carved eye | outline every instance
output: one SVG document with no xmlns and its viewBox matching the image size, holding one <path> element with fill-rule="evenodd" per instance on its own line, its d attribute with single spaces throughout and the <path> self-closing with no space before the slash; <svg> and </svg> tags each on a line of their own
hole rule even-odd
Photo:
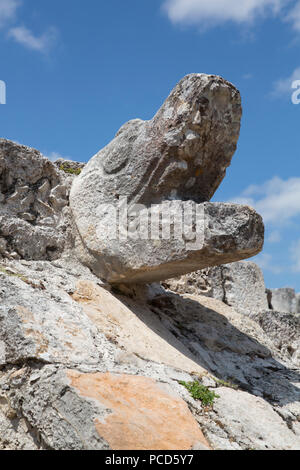
<svg viewBox="0 0 300 470">
<path fill-rule="evenodd" d="M 104 171 L 108 174 L 114 174 L 119 172 L 123 169 L 124 169 L 128 162 L 128 157 L 125 152 L 117 155 L 115 154 L 111 154 L 106 160 L 103 165 Z"/>
</svg>

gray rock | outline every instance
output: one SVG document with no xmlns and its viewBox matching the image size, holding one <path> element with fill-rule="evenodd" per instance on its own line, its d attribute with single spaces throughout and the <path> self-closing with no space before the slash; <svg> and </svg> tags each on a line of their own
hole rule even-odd
<svg viewBox="0 0 300 470">
<path fill-rule="evenodd" d="M 0 322 L 0 344 L 2 344 L 2 354 L 0 354 L 0 366 L 7 363 L 14 364 L 34 358 L 40 362 L 66 364 L 71 366 L 82 364 L 97 365 L 101 358 L 95 339 L 95 327 L 83 313 L 80 308 L 76 308 L 69 295 L 57 291 L 55 295 L 48 293 L 43 283 L 38 283 L 28 279 L 24 276 L 7 275 L 2 273 L 0 275 L 1 291 Z M 98 337 L 98 341 L 103 341 L 102 347 L 108 352 L 109 347 L 104 338 Z"/>
<path fill-rule="evenodd" d="M 271 306 L 273 310 L 280 312 L 291 313 L 297 313 L 296 297 L 296 293 L 294 289 L 290 288 L 280 288 L 278 289 L 274 289 L 270 290 L 271 294 Z"/>
<path fill-rule="evenodd" d="M 21 383 L 14 383 L 13 374 L 9 379 L 13 406 L 20 409 L 32 427 L 39 430 L 42 441 L 48 448 L 56 450 L 117 450 L 174 449 L 178 448 L 188 450 L 200 444 L 209 447 L 195 419 L 182 399 L 169 386 L 141 376 L 104 374 L 97 373 L 84 374 L 74 370 L 56 370 L 52 367 L 46 367 L 32 374 L 24 372 Z"/>
<path fill-rule="evenodd" d="M 205 295 L 222 301 L 242 314 L 249 315 L 268 309 L 268 303 L 263 274 L 260 268 L 254 262 L 249 262 L 241 261 L 204 270 L 189 274 L 178 279 L 172 279 L 165 282 L 164 286 L 175 292 L 201 295 Z"/>
<path fill-rule="evenodd" d="M 264 302 L 262 277 L 255 267 L 241 263 L 231 267 L 206 269 L 198 279 L 193 274 L 190 294 L 181 295 L 165 290 L 159 285 L 107 285 L 78 261 L 71 249 L 75 232 L 68 208 L 68 193 L 73 180 L 74 197 L 72 203 L 78 230 L 76 246 L 81 259 L 98 274 L 113 282 L 147 281 L 248 257 L 260 250 L 263 240 L 262 219 L 249 207 L 207 202 L 224 176 L 236 145 L 241 111 L 239 94 L 232 86 L 217 76 L 191 75 L 180 83 L 151 122 L 134 121 L 124 126 L 111 144 L 97 155 L 77 179 L 73 176 L 82 168 L 81 164 L 59 162 L 55 165 L 43 158 L 39 152 L 4 140 L 0 141 L 0 449 L 58 449 L 62 450 L 149 449 L 299 449 L 300 419 L 299 316 L 259 310 Z M 198 235 L 202 235 L 197 249 L 187 248 L 188 234 L 184 243 L 175 239 L 140 241 L 132 237 L 120 244 L 109 238 L 109 213 L 94 211 L 99 202 L 114 202 L 126 194 L 132 203 L 144 203 L 143 214 L 154 204 L 157 209 L 169 199 L 174 199 L 169 209 L 181 216 L 184 208 L 192 208 L 201 214 Z M 218 395 L 210 411 L 179 382 L 195 380 L 214 390 Z M 222 301 L 239 307 L 239 313 Z M 132 211 L 129 220 L 136 221 Z"/>
<path fill-rule="evenodd" d="M 35 435 L 31 432 L 31 428 L 23 418 L 19 418 L 16 412 L 0 391 L 0 450 L 39 450 L 41 447 Z"/>
<path fill-rule="evenodd" d="M 235 150 L 239 134 L 241 113 L 240 93 L 229 83 L 219 77 L 195 73 L 186 77 L 177 85 L 162 107 L 151 121 L 131 121 L 122 127 L 113 141 L 93 158 L 74 182 L 71 191 L 70 202 L 79 235 L 77 239 L 78 258 L 92 269 L 94 273 L 112 283 L 153 282 L 211 266 L 247 258 L 259 252 L 262 248 L 264 227 L 261 218 L 249 207 L 230 204 L 207 203 L 221 182 Z M 178 235 L 176 222 L 191 213 L 190 229 Z M 152 224 L 159 211 L 162 219 L 156 235 L 150 229 L 150 215 Z M 117 207 L 126 223 L 114 231 Z M 165 223 L 170 233 L 159 231 Z M 128 213 L 123 208 L 126 201 Z M 167 221 L 170 215 L 173 221 Z"/>
<path fill-rule="evenodd" d="M 222 271 L 222 266 L 218 266 L 196 271 L 179 277 L 166 280 L 162 283 L 163 287 L 179 294 L 183 294 L 202 295 L 214 298 L 221 301 L 224 301 L 224 291 Z"/>
<path fill-rule="evenodd" d="M 268 310 L 257 313 L 251 316 L 251 318 L 258 322 L 261 327 L 272 340 L 281 353 L 297 366 L 300 367 L 300 316 L 286 313 Z"/>
<path fill-rule="evenodd" d="M 254 262 L 238 262 L 222 267 L 222 274 L 224 282 L 224 290 L 225 294 L 224 299 L 226 304 L 243 314 L 248 315 L 268 309 L 268 304 L 264 279 L 261 269 Z"/>
<path fill-rule="evenodd" d="M 127 296 L 106 285 L 99 285 L 99 279 L 70 257 L 55 262 L 41 261 L 9 261 L 4 265 L 0 280 L 1 315 L 0 322 L 1 339 L 0 343 L 0 448 L 15 449 L 105 449 L 130 445 L 122 440 L 116 441 L 118 426 L 139 426 L 146 422 L 151 440 L 144 438 L 142 443 L 148 450 L 160 435 L 151 423 L 158 422 L 160 430 L 170 435 L 172 446 L 180 437 L 180 432 L 170 433 L 170 424 L 173 411 L 166 406 L 147 414 L 143 406 L 132 407 L 132 395 L 145 396 L 140 380 L 149 391 L 148 378 L 157 391 L 148 396 L 156 402 L 158 390 L 167 390 L 177 401 L 180 396 L 188 405 L 213 449 L 297 448 L 300 407 L 299 372 L 294 361 L 286 355 L 288 362 L 284 363 L 280 352 L 272 338 L 257 321 L 241 314 L 221 302 L 211 298 L 196 295 L 180 296 L 157 287 L 135 287 Z M 192 381 L 198 376 L 222 398 L 217 398 L 211 412 L 204 411 L 200 401 L 195 401 L 178 381 Z M 102 381 L 108 372 L 114 376 L 118 391 L 107 395 L 112 403 L 104 401 Z M 218 378 L 237 385 L 244 391 L 219 388 Z M 187 411 L 178 418 L 186 417 L 194 434 L 201 432 Z M 231 409 L 237 402 L 237 410 L 248 410 L 233 413 Z M 125 386 L 128 377 L 132 381 L 133 387 Z M 122 409 L 132 412 L 128 420 Z M 201 444 L 191 442 L 191 447 L 198 448 Z M 257 424 L 257 415 L 265 417 Z"/>
<path fill-rule="evenodd" d="M 296 295 L 296 313 L 300 313 L 300 293 L 299 293 L 297 294 Z"/>
<path fill-rule="evenodd" d="M 294 434 L 292 430 L 288 429 L 284 421 L 269 404 L 262 399 L 241 391 L 234 391 L 228 388 L 222 388 L 217 391 L 220 397 L 215 403 L 214 408 L 215 419 L 232 443 L 236 443 L 240 449 L 265 450 L 300 450 L 300 444 L 299 437 Z M 223 446 L 219 447 L 214 435 L 209 433 L 208 435 L 216 444 L 216 448 L 222 449 Z"/>
<path fill-rule="evenodd" d="M 62 253 L 67 239 L 68 197 L 72 177 L 67 178 L 57 170 L 53 163 L 46 159 L 37 151 L 0 138 L 0 256 L 13 258 L 38 260 L 39 259 L 50 260 L 58 258 Z"/>
</svg>

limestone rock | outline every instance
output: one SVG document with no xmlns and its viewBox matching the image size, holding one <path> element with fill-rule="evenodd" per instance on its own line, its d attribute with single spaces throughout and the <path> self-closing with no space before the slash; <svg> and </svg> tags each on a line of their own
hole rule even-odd
<svg viewBox="0 0 300 470">
<path fill-rule="evenodd" d="M 154 380 L 140 376 L 101 374 L 81 374 L 75 371 L 68 371 L 67 375 L 77 393 L 89 399 L 94 399 L 102 407 L 112 411 L 106 418 L 96 419 L 95 426 L 99 435 L 107 441 L 111 449 L 118 450 L 175 450 L 179 449 L 188 450 L 200 444 L 204 445 L 208 450 L 209 445 L 184 401 L 177 396 L 168 385 L 157 384 Z"/>
<path fill-rule="evenodd" d="M 95 274 L 111 283 L 153 282 L 207 267 L 247 258 L 259 252 L 262 247 L 264 230 L 262 220 L 250 207 L 230 204 L 207 203 L 224 177 L 236 147 L 240 129 L 241 105 L 239 92 L 229 83 L 219 77 L 200 74 L 186 76 L 176 87 L 152 121 L 131 121 L 122 127 L 112 142 L 102 150 L 87 164 L 79 177 L 74 181 L 71 192 L 70 202 L 78 232 L 77 251 L 80 260 L 91 268 Z M 179 237 L 176 223 L 184 221 L 185 225 Z M 153 229 L 155 219 L 158 224 L 158 234 Z M 190 223 L 186 223 L 186 214 L 191 214 Z M 121 223 L 117 223 L 117 212 Z M 169 233 L 162 231 L 168 227 Z"/>
<path fill-rule="evenodd" d="M 300 450 L 300 440 L 291 430 L 287 430 L 285 422 L 276 412 L 271 405 L 267 404 L 262 398 L 253 396 L 241 391 L 236 392 L 228 388 L 222 388 L 217 390 L 220 397 L 216 402 L 214 409 L 215 419 L 219 421 L 220 425 L 227 435 L 231 442 L 236 444 L 235 449 L 242 448 L 261 450 Z M 212 438 L 216 444 L 216 448 L 222 449 L 222 445 L 218 447 L 218 440 L 213 435 Z"/>
<path fill-rule="evenodd" d="M 172 335 L 168 329 L 162 325 L 158 318 L 145 303 L 145 299 L 148 293 L 144 292 L 144 299 L 139 301 L 127 299 L 125 304 L 121 299 L 113 298 L 110 292 L 92 281 L 82 280 L 77 282 L 75 291 L 71 297 L 78 303 L 89 318 L 110 340 L 115 342 L 122 350 L 126 352 L 125 361 L 129 354 L 159 363 L 163 363 L 175 368 L 177 367 L 188 372 L 196 371 L 200 374 L 204 372 L 204 368 L 199 365 L 187 347 L 186 347 Z M 145 328 L 145 323 L 150 326 L 150 328 Z M 135 334 L 138 330 L 139 334 Z M 159 330 L 160 334 L 156 334 Z"/>
<path fill-rule="evenodd" d="M 243 314 L 248 315 L 268 309 L 268 304 L 264 279 L 261 269 L 254 262 L 238 262 L 222 267 L 222 274 L 224 282 L 225 299 L 225 303 Z"/>
<path fill-rule="evenodd" d="M 99 279 L 75 260 L 67 258 L 57 261 L 5 261 L 0 276 L 1 313 L 0 320 L 0 449 L 109 449 L 130 448 L 201 449 L 298 448 L 300 409 L 300 374 L 294 359 L 280 351 L 273 338 L 259 321 L 242 315 L 220 301 L 203 296 L 174 294 L 158 286 L 129 286 L 126 295 L 116 288 L 99 283 Z M 216 401 L 209 412 L 178 382 L 198 380 L 213 388 L 220 397 Z M 224 388 L 224 381 L 230 382 L 241 389 Z M 135 425 L 143 431 L 138 434 L 132 432 Z M 261 429 L 256 416 L 263 416 Z M 230 410 L 236 402 L 236 413 Z"/>
<path fill-rule="evenodd" d="M 300 315 L 300 293 L 296 294 L 296 313 L 299 313 Z"/>
<path fill-rule="evenodd" d="M 250 317 L 257 321 L 265 332 L 272 340 L 281 353 L 286 356 L 300 368 L 300 316 L 286 313 L 269 310 L 257 313 Z"/>
<path fill-rule="evenodd" d="M 270 290 L 271 298 L 270 300 L 272 309 L 279 312 L 292 313 L 297 313 L 297 306 L 296 293 L 294 289 L 290 288 L 280 288 L 278 289 L 274 289 Z"/>
<path fill-rule="evenodd" d="M 202 74 L 190 74 L 180 81 L 153 119 L 149 121 L 134 120 L 127 123 L 121 128 L 112 142 L 95 156 L 85 168 L 79 186 L 92 184 L 92 190 L 99 192 L 98 198 L 102 201 L 110 203 L 122 196 L 128 197 L 129 201 L 149 205 L 175 196 L 180 200 L 194 200 L 199 203 L 207 201 L 211 198 L 223 179 L 236 149 L 240 128 L 240 121 L 242 112 L 240 94 L 234 86 L 220 77 Z M 86 208 L 91 204 L 92 194 L 85 194 Z"/>
<path fill-rule="evenodd" d="M 187 294 L 208 296 L 223 301 L 224 299 L 224 294 L 222 274 L 221 265 L 216 267 L 208 268 L 187 274 L 182 276 L 169 279 L 162 282 L 163 287 L 179 294 Z"/>
<path fill-rule="evenodd" d="M 172 279 L 164 282 L 164 286 L 175 292 L 202 295 L 206 295 L 222 301 L 239 312 L 246 315 L 254 314 L 268 309 L 268 303 L 265 284 L 262 271 L 255 263 L 251 262 L 241 261 L 204 270 L 189 274 L 176 279 Z"/>
<path fill-rule="evenodd" d="M 197 234 L 200 234 L 201 240 L 199 244 L 196 240 L 190 243 L 183 238 L 173 238 L 166 240 L 156 240 L 126 239 L 110 240 L 101 237 L 96 227 L 107 227 L 108 219 L 100 221 L 90 216 L 91 221 L 81 219 L 83 223 L 81 234 L 85 244 L 89 249 L 88 255 L 82 244 L 79 248 L 79 256 L 82 262 L 90 267 L 95 274 L 111 283 L 146 283 L 159 281 L 177 275 L 207 267 L 250 257 L 262 250 L 264 235 L 264 226 L 261 218 L 255 211 L 248 207 L 222 203 L 203 203 L 203 217 L 199 220 Z M 181 204 L 176 202 L 175 209 Z M 181 210 L 176 213 L 182 215 Z"/>
<path fill-rule="evenodd" d="M 17 382 L 12 374 L 9 381 L 11 389 L 15 392 L 12 401 L 15 407 L 21 400 L 22 412 L 32 427 L 39 429 L 44 446 L 56 450 L 177 450 L 190 450 L 199 444 L 209 449 L 209 445 L 203 435 L 197 422 L 189 410 L 187 404 L 168 386 L 146 377 L 123 374 L 81 373 L 75 370 L 63 369 L 57 371 L 49 366 L 32 374 L 23 372 L 22 380 Z"/>
<path fill-rule="evenodd" d="M 63 251 L 67 235 L 68 198 L 71 181 L 65 178 L 56 168 L 53 163 L 46 159 L 38 151 L 0 138 L 0 256 L 32 260 L 44 259 L 52 260 L 59 257 Z"/>
<path fill-rule="evenodd" d="M 0 451 L 5 450 L 39 450 L 40 446 L 35 436 L 31 433 L 31 429 L 24 419 L 25 418 L 19 418 L 16 412 L 11 407 L 9 403 L 2 396 L 0 391 Z"/>
<path fill-rule="evenodd" d="M 0 314 L 0 366 L 7 363 L 14 364 L 34 358 L 45 363 L 62 363 L 72 366 L 84 363 L 92 365 L 98 364 L 100 358 L 95 339 L 95 328 L 88 318 L 82 315 L 81 310 L 72 303 L 70 297 L 66 294 L 59 295 L 59 291 L 54 295 L 48 293 L 44 284 L 36 283 L 22 276 L 10 275 L 0 272 L 0 295 L 1 299 Z"/>
</svg>

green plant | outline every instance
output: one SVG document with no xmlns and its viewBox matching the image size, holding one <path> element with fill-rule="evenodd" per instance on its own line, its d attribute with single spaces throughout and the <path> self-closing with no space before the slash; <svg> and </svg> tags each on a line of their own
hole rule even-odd
<svg viewBox="0 0 300 470">
<path fill-rule="evenodd" d="M 196 379 L 195 381 L 191 382 L 186 382 L 182 381 L 178 382 L 187 389 L 191 395 L 193 399 L 198 400 L 200 400 L 204 406 L 212 406 L 216 398 L 220 398 L 219 396 L 205 386 L 200 384 Z"/>
<path fill-rule="evenodd" d="M 59 168 L 60 170 L 65 172 L 66 173 L 78 176 L 79 175 L 81 174 L 82 170 L 83 169 L 77 168 L 78 169 L 71 168 L 66 164 L 61 164 Z"/>
</svg>

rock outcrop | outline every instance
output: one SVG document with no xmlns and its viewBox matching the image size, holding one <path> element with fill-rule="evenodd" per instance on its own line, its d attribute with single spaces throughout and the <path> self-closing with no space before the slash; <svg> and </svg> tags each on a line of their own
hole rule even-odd
<svg viewBox="0 0 300 470">
<path fill-rule="evenodd" d="M 176 281 L 177 293 L 156 284 L 130 284 L 184 273 L 197 268 L 248 257 L 260 250 L 263 242 L 262 219 L 249 207 L 207 202 L 224 177 L 237 143 L 241 112 L 239 92 L 220 77 L 193 74 L 180 83 L 151 122 L 134 121 L 124 126 L 114 141 L 87 165 L 61 161 L 53 164 L 36 151 L 5 140 L 0 142 L 0 449 L 53 450 L 197 450 L 300 449 L 300 369 L 298 316 L 262 310 L 267 304 L 261 272 L 251 263 L 209 268 Z M 96 212 L 99 202 L 113 202 L 125 194 L 150 210 L 150 205 L 161 206 L 171 197 L 175 214 L 188 207 L 201 208 L 200 244 L 195 251 L 168 239 L 151 244 L 130 238 L 123 246 L 106 237 L 108 214 Z M 100 220 L 100 245 L 95 237 L 95 227 Z M 72 185 L 72 212 L 69 206 L 69 194 Z M 103 282 L 99 275 L 114 283 Z M 198 393 L 191 392 L 191 383 Z"/>
<path fill-rule="evenodd" d="M 255 263 L 244 261 L 207 269 L 162 282 L 163 287 L 172 292 L 180 294 L 203 295 L 220 301 L 233 308 L 241 314 L 247 316 L 256 321 L 274 343 L 276 347 L 286 359 L 295 363 L 299 368 L 300 340 L 300 316 L 296 313 L 295 301 L 296 295 L 294 290 L 286 288 L 272 291 L 266 290 L 262 271 Z M 272 295 L 274 291 L 278 296 L 274 298 L 280 300 L 280 304 L 274 304 L 282 310 L 273 310 Z"/>
<path fill-rule="evenodd" d="M 192 294 L 209 296 L 222 301 L 236 310 L 243 314 L 248 315 L 269 309 L 263 274 L 261 270 L 255 263 L 242 261 L 200 271 L 177 278 L 165 281 L 163 285 L 170 290 L 183 294 L 187 293 Z"/>
<path fill-rule="evenodd" d="M 282 312 L 278 312 L 271 310 L 263 311 L 251 314 L 251 318 L 258 322 L 261 327 L 274 343 L 284 356 L 290 359 L 296 366 L 300 367 L 300 316 L 298 315 L 290 314 Z"/>
<path fill-rule="evenodd" d="M 18 259 L 37 260 L 53 260 L 60 257 L 64 249 L 68 236 L 69 216 L 68 199 L 72 178 L 56 168 L 54 164 L 45 158 L 37 151 L 0 138 L 0 256 Z"/>
<path fill-rule="evenodd" d="M 253 210 L 246 206 L 208 202 L 223 179 L 237 145 L 242 111 L 240 95 L 234 86 L 219 77 L 201 74 L 194 74 L 186 77 L 177 85 L 156 115 L 151 121 L 134 120 L 124 125 L 111 143 L 99 152 L 86 166 L 72 187 L 70 200 L 75 222 L 79 232 L 76 249 L 80 260 L 92 269 L 95 274 L 111 283 L 141 283 L 158 281 L 206 267 L 235 261 L 253 256 L 262 249 L 264 234 L 262 219 Z"/>
<path fill-rule="evenodd" d="M 66 259 L 58 261 L 24 261 L 6 260 L 0 276 L 1 295 L 0 334 L 0 449 L 95 449 L 237 449 L 300 449 L 300 370 L 294 358 L 290 361 L 283 353 L 258 321 L 240 314 L 220 301 L 197 295 L 177 295 L 156 286 L 137 288 L 128 296 L 99 283 L 99 279 L 74 260 Z M 196 381 L 219 396 L 209 408 L 193 398 L 181 383 Z M 133 433 L 137 426 L 140 433 Z"/>
<path fill-rule="evenodd" d="M 294 314 L 295 313 L 300 313 L 299 302 L 299 298 L 296 294 L 295 290 L 291 288 L 281 288 L 269 290 L 269 300 L 271 309 L 276 311 Z"/>
</svg>

